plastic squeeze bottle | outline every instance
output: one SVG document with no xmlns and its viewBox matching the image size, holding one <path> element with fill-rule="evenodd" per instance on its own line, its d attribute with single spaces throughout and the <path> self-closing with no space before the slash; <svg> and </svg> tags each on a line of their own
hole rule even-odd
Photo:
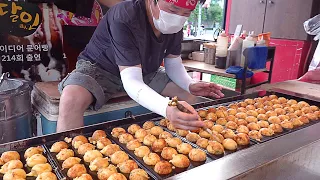
<svg viewBox="0 0 320 180">
<path fill-rule="evenodd" d="M 217 41 L 216 54 L 216 68 L 224 69 L 226 66 L 226 62 L 228 50 L 228 36 L 226 34 L 224 30 L 218 37 Z"/>
<path fill-rule="evenodd" d="M 255 43 L 254 38 L 251 33 L 243 42 L 242 49 L 242 54 L 241 59 L 240 66 L 244 67 L 245 61 L 245 55 L 244 57 L 243 53 L 245 49 L 250 47 L 254 47 Z"/>
</svg>

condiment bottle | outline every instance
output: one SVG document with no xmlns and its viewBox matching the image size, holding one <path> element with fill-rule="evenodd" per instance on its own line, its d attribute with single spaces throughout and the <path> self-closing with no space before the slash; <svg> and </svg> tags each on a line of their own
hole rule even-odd
<svg viewBox="0 0 320 180">
<path fill-rule="evenodd" d="M 243 54 L 244 50 L 250 47 L 254 47 L 255 44 L 254 39 L 252 36 L 252 34 L 251 34 L 243 41 L 242 48 L 242 54 L 241 59 L 240 66 L 244 67 L 245 61 L 245 56 Z"/>
<path fill-rule="evenodd" d="M 218 37 L 217 41 L 216 54 L 216 68 L 219 68 L 224 69 L 226 66 L 226 62 L 228 50 L 228 37 L 225 32 L 224 30 Z"/>
</svg>

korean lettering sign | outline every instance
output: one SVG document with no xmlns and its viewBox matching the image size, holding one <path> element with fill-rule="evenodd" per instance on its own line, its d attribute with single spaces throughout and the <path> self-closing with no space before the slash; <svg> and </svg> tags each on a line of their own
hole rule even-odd
<svg viewBox="0 0 320 180">
<path fill-rule="evenodd" d="M 40 9 L 36 4 L 21 2 L 17 2 L 17 0 L 9 0 L 5 1 L 0 1 L 0 33 L 5 34 L 10 34 L 12 35 L 21 37 L 28 36 L 34 33 L 42 22 L 42 14 Z"/>
<path fill-rule="evenodd" d="M 28 62 L 41 61 L 41 52 L 46 53 L 49 51 L 49 46 L 46 44 L 35 44 L 33 45 L 0 45 L 0 53 L 1 57 L 0 61 L 3 62 L 21 62 L 26 61 Z"/>
</svg>

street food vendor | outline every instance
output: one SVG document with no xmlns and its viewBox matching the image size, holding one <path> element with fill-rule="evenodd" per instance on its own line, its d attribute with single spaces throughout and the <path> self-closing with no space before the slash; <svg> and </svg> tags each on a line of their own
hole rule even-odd
<svg viewBox="0 0 320 180">
<path fill-rule="evenodd" d="M 110 98 L 113 94 L 125 90 L 130 97 L 141 105 L 152 111 L 169 119 L 176 128 L 192 130 L 204 126 L 203 122 L 198 120 L 198 114 L 192 107 L 185 102 L 180 102 L 193 113 L 191 114 L 181 113 L 177 108 L 168 106 L 169 99 L 164 97 L 170 97 L 177 96 L 181 99 L 185 99 L 190 94 L 197 96 L 210 96 L 218 98 L 225 96 L 221 93 L 221 87 L 213 83 L 197 82 L 190 77 L 182 64 L 182 60 L 180 56 L 183 33 L 182 29 L 185 23 L 197 4 L 197 0 L 135 0 L 122 2 L 112 7 L 103 18 L 100 22 L 90 41 L 83 52 L 79 56 L 75 70 L 64 78 L 59 85 L 59 90 L 62 94 L 60 100 L 57 130 L 59 132 L 83 126 L 83 116 L 88 107 L 94 110 L 101 108 Z M 164 59 L 164 68 L 160 67 Z M 200 3 L 204 3 L 204 0 L 200 0 Z"/>
</svg>

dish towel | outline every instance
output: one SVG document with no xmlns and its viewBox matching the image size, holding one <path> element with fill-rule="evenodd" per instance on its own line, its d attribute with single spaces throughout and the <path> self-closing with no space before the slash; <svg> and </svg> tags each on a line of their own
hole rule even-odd
<svg viewBox="0 0 320 180">
<path fill-rule="evenodd" d="M 268 48 L 265 46 L 259 46 L 255 47 L 250 47 L 245 49 L 243 53 L 247 60 L 248 64 L 248 68 L 251 69 L 261 69 L 266 68 L 266 63 L 268 55 Z"/>
<path fill-rule="evenodd" d="M 244 71 L 244 68 L 240 66 L 230 66 L 230 67 L 226 69 L 226 73 L 233 74 L 235 74 L 237 79 L 242 79 Z M 247 69 L 246 78 L 249 78 L 253 76 L 255 74 L 252 71 L 248 70 Z"/>
</svg>

